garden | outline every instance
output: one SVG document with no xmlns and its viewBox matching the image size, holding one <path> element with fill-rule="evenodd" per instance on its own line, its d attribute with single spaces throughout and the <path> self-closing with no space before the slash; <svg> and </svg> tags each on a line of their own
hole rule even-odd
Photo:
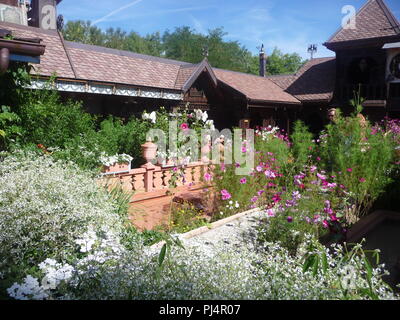
<svg viewBox="0 0 400 320">
<path fill-rule="evenodd" d="M 118 187 L 107 189 L 98 184 L 102 167 L 123 161 L 132 161 L 133 168 L 143 164 L 140 149 L 150 128 L 168 131 L 169 121 L 176 120 L 180 129 L 213 129 L 213 123 L 205 112 L 184 110 L 179 113 L 170 113 L 164 109 L 129 120 L 89 115 L 83 111 L 80 103 L 62 100 L 53 90 L 22 90 L 22 84 L 29 81 L 28 71 L 20 67 L 9 71 L 1 80 L 9 87 L 7 96 L 1 96 L 0 131 L 0 241 L 0 299 L 37 300 L 225 300 L 388 300 L 399 299 L 398 290 L 383 281 L 388 272 L 380 260 L 379 250 L 366 251 L 361 243 L 347 244 L 347 233 L 354 224 L 377 208 L 398 210 L 393 203 L 399 195 L 400 153 L 400 121 L 387 119 L 381 123 L 372 124 L 362 116 L 360 103 L 356 104 L 352 116 L 338 115 L 316 138 L 300 120 L 289 137 L 275 127 L 256 129 L 254 149 L 245 141 L 241 146 L 240 153 L 255 152 L 255 166 L 249 175 L 237 176 L 236 170 L 241 164 L 217 165 L 202 178 L 210 187 L 205 190 L 205 198 L 215 198 L 216 208 L 206 220 L 203 212 L 187 203 L 173 213 L 174 226 L 161 231 L 140 232 L 130 223 L 128 213 L 131 196 Z M 206 224 L 255 208 L 262 216 L 254 230 L 255 246 L 237 248 L 222 244 L 214 246 L 187 246 L 178 234 Z M 179 178 L 179 171 L 190 159 L 185 160 L 183 152 L 179 165 L 175 163 L 177 175 L 171 186 Z M 167 160 L 175 156 L 168 151 L 163 157 Z"/>
</svg>

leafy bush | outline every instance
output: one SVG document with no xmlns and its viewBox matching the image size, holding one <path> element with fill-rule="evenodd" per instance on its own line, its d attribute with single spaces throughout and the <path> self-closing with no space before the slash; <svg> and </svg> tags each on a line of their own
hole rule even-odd
<svg viewBox="0 0 400 320">
<path fill-rule="evenodd" d="M 315 146 L 313 142 L 313 136 L 305 125 L 302 121 L 296 121 L 294 127 L 293 133 L 291 136 L 292 146 L 291 151 L 295 160 L 295 163 L 297 170 L 301 170 L 304 166 L 304 165 L 308 164 L 310 157 L 309 157 L 312 153 Z"/>
<path fill-rule="evenodd" d="M 2 258 L 0 265 L 2 274 L 12 279 L 19 276 L 47 258 L 53 258 L 64 262 L 68 261 L 76 254 L 78 246 L 76 240 L 89 229 L 98 232 L 109 230 L 119 233 L 123 228 L 123 220 L 118 213 L 118 207 L 116 203 L 106 191 L 101 189 L 91 174 L 77 169 L 75 165 L 54 160 L 48 156 L 38 156 L 34 154 L 15 153 L 2 160 L 0 167 L 0 254 Z"/>
<path fill-rule="evenodd" d="M 94 130 L 94 122 L 91 116 L 83 110 L 80 103 L 69 101 L 65 103 L 61 102 L 58 92 L 47 90 L 36 90 L 28 91 L 23 95 L 23 99 L 19 105 L 13 108 L 20 118 L 19 124 L 23 130 L 17 141 L 23 144 L 41 144 L 47 147 L 65 147 L 66 143 L 77 136 L 86 134 Z"/>
<path fill-rule="evenodd" d="M 372 130 L 371 125 L 360 117 L 360 115 L 344 118 L 338 115 L 334 123 L 327 126 L 326 133 L 322 135 L 320 147 L 321 162 L 327 171 L 338 175 L 338 179 L 339 183 L 345 185 L 355 199 L 353 210 L 353 217 L 349 217 L 353 223 L 368 212 L 374 202 L 391 182 L 391 173 L 393 169 L 394 151 L 394 146 L 393 142 L 388 135 L 380 131 Z"/>
<path fill-rule="evenodd" d="M 79 299 L 158 300 L 260 300 L 371 299 L 399 299 L 381 279 L 385 272 L 380 265 L 373 269 L 365 258 L 364 252 L 358 247 L 349 252 L 344 248 L 337 246 L 330 251 L 308 237 L 300 246 L 298 253 L 292 256 L 283 248 L 277 244 L 271 243 L 266 244 L 264 253 L 218 245 L 212 247 L 199 243 L 189 247 L 172 247 L 162 260 L 158 249 L 141 247 L 140 242 L 130 251 L 124 250 L 118 243 L 118 238 L 107 237 L 102 239 L 82 258 L 70 264 L 63 264 L 51 259 L 44 261 L 40 266 L 41 274 L 36 277 L 29 275 L 22 282 L 13 284 L 8 290 L 9 295 L 16 299 Z"/>
</svg>

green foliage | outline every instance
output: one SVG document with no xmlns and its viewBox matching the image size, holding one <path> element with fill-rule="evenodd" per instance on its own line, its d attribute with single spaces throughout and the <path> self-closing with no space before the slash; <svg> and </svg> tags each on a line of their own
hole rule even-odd
<svg viewBox="0 0 400 320">
<path fill-rule="evenodd" d="M 173 204 L 173 208 L 171 210 L 171 214 L 167 228 L 168 232 L 176 233 L 180 234 L 185 233 L 198 228 L 209 225 L 209 223 L 203 212 L 195 207 L 193 204 L 188 203 L 184 203 L 180 205 Z"/>
<path fill-rule="evenodd" d="M 343 184 L 349 191 L 355 199 L 355 205 L 353 211 L 353 222 L 368 212 L 373 203 L 392 181 L 390 174 L 393 169 L 392 163 L 394 158 L 394 145 L 390 137 L 383 132 L 373 132 L 368 121 L 364 121 L 359 115 L 351 117 L 344 118 L 339 113 L 334 123 L 327 126 L 326 133 L 320 147 L 321 158 L 326 170 L 333 173 L 339 173 L 339 183 Z"/>
<path fill-rule="evenodd" d="M 283 54 L 282 51 L 275 47 L 272 53 L 268 58 L 267 69 L 267 74 L 272 75 L 287 74 L 291 74 L 295 73 L 303 66 L 306 61 L 303 60 L 300 55 L 296 53 L 288 54 Z"/>
<path fill-rule="evenodd" d="M 299 120 L 295 122 L 293 134 L 291 136 L 292 146 L 291 151 L 295 160 L 296 169 L 301 170 L 309 161 L 309 157 L 312 153 L 315 146 L 313 142 L 313 136 L 305 125 L 302 121 Z"/>
<path fill-rule="evenodd" d="M 258 241 L 265 243 L 269 242 L 274 243 L 279 243 L 284 248 L 288 250 L 289 254 L 296 255 L 299 247 L 305 240 L 306 235 L 309 234 L 314 235 L 317 239 L 323 231 L 319 225 L 307 223 L 300 213 L 295 215 L 289 211 L 279 213 L 273 218 L 264 219 L 258 230 Z M 293 218 L 293 222 L 288 222 L 289 217 Z M 311 208 L 307 208 L 311 213 Z"/>
<path fill-rule="evenodd" d="M 78 21 L 69 21 L 64 28 L 63 33 L 66 40 L 80 42 L 88 44 L 103 46 L 111 48 L 173 59 L 187 62 L 198 63 L 204 59 L 203 51 L 206 46 L 209 53 L 208 59 L 213 67 L 248 73 L 259 74 L 259 55 L 254 55 L 237 41 L 227 41 L 224 39 L 227 34 L 222 27 L 209 30 L 207 34 L 202 34 L 187 26 L 178 27 L 173 31 L 166 30 L 162 35 L 158 32 L 142 36 L 133 31 L 128 33 L 120 29 L 109 28 L 105 32 L 96 26 L 91 25 L 90 21 L 76 20 Z M 279 74 L 294 73 L 302 66 L 304 62 L 298 54 L 283 54 L 279 49 L 275 48 L 268 61 L 267 73 L 271 75 Z"/>
<path fill-rule="evenodd" d="M 23 99 L 18 106 L 14 108 L 20 119 L 19 125 L 23 128 L 22 134 L 16 141 L 22 144 L 41 144 L 47 147 L 59 147 L 63 148 L 69 141 L 77 136 L 89 134 L 93 129 L 94 125 L 93 118 L 83 110 L 80 103 L 69 101 L 65 103 L 61 102 L 58 92 L 47 90 L 26 90 L 23 95 Z"/>
</svg>

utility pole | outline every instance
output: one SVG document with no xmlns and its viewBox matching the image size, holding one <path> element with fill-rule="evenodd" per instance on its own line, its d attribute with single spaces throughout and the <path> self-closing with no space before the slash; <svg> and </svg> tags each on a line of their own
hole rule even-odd
<svg viewBox="0 0 400 320">
<path fill-rule="evenodd" d="M 314 57 L 314 54 L 317 52 L 318 48 L 317 49 L 317 44 L 313 44 L 308 47 L 308 52 L 311 56 L 311 61 Z"/>
</svg>

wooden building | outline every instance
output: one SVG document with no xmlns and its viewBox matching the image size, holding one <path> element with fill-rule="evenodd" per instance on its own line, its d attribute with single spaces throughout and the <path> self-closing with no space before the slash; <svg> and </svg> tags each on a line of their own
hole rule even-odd
<svg viewBox="0 0 400 320">
<path fill-rule="evenodd" d="M 13 36 L 21 38 L 40 38 L 47 51 L 42 57 L 39 65 L 35 65 L 32 89 L 43 89 L 48 78 L 55 76 L 54 88 L 60 91 L 63 98 L 81 100 L 88 111 L 97 114 L 111 114 L 125 118 L 141 114 L 144 110 L 151 111 L 163 106 L 169 109 L 186 108 L 207 110 L 219 129 L 236 126 L 249 127 L 276 125 L 288 131 L 296 119 L 302 119 L 317 133 L 328 121 L 328 109 L 340 107 L 347 112 L 351 110 L 349 103 L 355 89 L 360 88 L 361 94 L 365 99 L 365 113 L 373 120 L 379 120 L 385 116 L 400 117 L 400 24 L 382 0 L 369 0 L 356 16 L 356 30 L 340 29 L 325 43 L 326 47 L 335 52 L 336 58 L 321 58 L 309 60 L 296 74 L 277 76 L 265 76 L 266 57 L 263 48 L 260 53 L 260 76 L 213 68 L 207 60 L 194 64 L 73 42 L 65 41 L 59 31 L 53 29 L 0 21 L 0 28 L 8 30 Z M 51 1 L 55 6 L 60 1 Z"/>
</svg>

